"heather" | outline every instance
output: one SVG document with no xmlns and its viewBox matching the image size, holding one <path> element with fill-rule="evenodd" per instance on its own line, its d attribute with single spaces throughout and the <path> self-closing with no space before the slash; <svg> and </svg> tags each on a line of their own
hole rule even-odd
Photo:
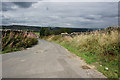
<svg viewBox="0 0 120 80">
<path fill-rule="evenodd" d="M 17 30 L 3 30 L 2 33 L 2 53 L 4 53 L 16 51 L 23 50 L 29 47 L 31 47 L 36 44 L 37 44 L 38 41 L 37 40 L 36 35 L 32 32 L 23 31 Z"/>
</svg>

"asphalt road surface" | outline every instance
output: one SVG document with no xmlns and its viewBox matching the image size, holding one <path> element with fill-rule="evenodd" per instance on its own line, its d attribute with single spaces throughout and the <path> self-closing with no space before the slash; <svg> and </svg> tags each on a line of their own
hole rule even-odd
<svg viewBox="0 0 120 80">
<path fill-rule="evenodd" d="M 82 60 L 78 57 L 69 52 L 64 48 L 57 44 L 43 40 L 39 40 L 39 44 L 31 48 L 26 49 L 26 50 L 14 52 L 10 53 L 2 54 L 2 77 L 5 78 L 105 78 L 105 76 L 101 73 L 94 69 L 94 66 L 90 66 L 88 65 Z"/>
</svg>

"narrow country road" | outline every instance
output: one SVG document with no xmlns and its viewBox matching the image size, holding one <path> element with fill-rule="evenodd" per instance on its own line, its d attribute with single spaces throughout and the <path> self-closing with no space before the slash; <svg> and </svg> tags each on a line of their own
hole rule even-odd
<svg viewBox="0 0 120 80">
<path fill-rule="evenodd" d="M 105 78 L 105 76 L 104 75 L 93 68 L 91 67 L 82 69 L 84 68 L 81 66 L 85 66 L 86 64 L 85 62 L 78 57 L 77 57 L 69 52 L 64 48 L 57 44 L 43 40 L 39 40 L 39 41 L 38 45 L 35 46 L 26 50 L 9 53 L 3 54 L 2 57 L 2 74 L 3 78 Z"/>
</svg>

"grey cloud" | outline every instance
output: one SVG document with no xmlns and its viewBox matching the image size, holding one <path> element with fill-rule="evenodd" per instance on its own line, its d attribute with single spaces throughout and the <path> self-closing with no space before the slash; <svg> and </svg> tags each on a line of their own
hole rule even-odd
<svg viewBox="0 0 120 80">
<path fill-rule="evenodd" d="M 95 20 L 95 18 L 93 17 L 86 17 L 86 19 Z"/>
<path fill-rule="evenodd" d="M 104 18 L 109 17 L 107 18 L 112 17 L 118 17 L 118 14 L 103 14 L 102 12 L 102 18 Z"/>
<path fill-rule="evenodd" d="M 33 4 L 37 2 L 2 2 L 2 11 L 17 10 L 12 7 L 15 6 L 15 5 L 19 7 L 20 8 L 27 8 L 31 7 L 32 3 Z"/>
<path fill-rule="evenodd" d="M 36 2 L 13 2 L 14 4 L 22 8 L 28 8 L 34 3 Z"/>
<path fill-rule="evenodd" d="M 2 11 L 14 10 L 11 8 L 13 4 L 10 2 L 2 2 Z"/>
<path fill-rule="evenodd" d="M 59 26 L 68 27 L 105 27 L 110 26 L 117 25 L 117 19 L 115 18 L 118 12 L 117 11 L 117 3 L 66 3 L 57 3 L 53 2 L 47 3 L 47 2 L 45 3 L 36 3 L 34 4 L 36 5 L 30 6 L 35 3 L 32 3 L 28 3 L 27 6 L 25 4 L 27 3 L 22 3 L 18 4 L 12 3 L 12 5 L 16 5 L 20 7 L 16 10 L 10 10 L 6 12 L 2 13 L 6 16 L 6 20 L 4 16 L 3 18 L 3 22 L 7 24 L 8 23 L 22 23 L 30 25 L 36 25 L 41 26 L 39 25 L 46 26 L 54 26 L 61 27 Z M 67 25 L 67 24 L 71 24 L 72 25 Z M 9 19 L 7 19 L 8 16 Z M 22 9 L 23 8 L 25 9 Z"/>
</svg>

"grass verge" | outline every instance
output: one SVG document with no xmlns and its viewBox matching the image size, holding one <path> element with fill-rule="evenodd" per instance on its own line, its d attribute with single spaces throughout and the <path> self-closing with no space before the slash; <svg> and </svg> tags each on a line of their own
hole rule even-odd
<svg viewBox="0 0 120 80">
<path fill-rule="evenodd" d="M 120 46 L 118 40 L 118 30 L 115 29 L 115 30 L 100 32 L 96 31 L 86 35 L 87 34 L 83 34 L 72 37 L 68 36 L 61 36 L 61 35 L 45 37 L 46 40 L 52 41 L 58 44 L 59 44 L 78 56 L 79 56 L 86 61 L 86 63 L 95 65 L 98 71 L 102 72 L 106 77 L 111 78 L 118 78 L 118 61 L 119 49 L 120 51 L 119 46 Z"/>
</svg>

